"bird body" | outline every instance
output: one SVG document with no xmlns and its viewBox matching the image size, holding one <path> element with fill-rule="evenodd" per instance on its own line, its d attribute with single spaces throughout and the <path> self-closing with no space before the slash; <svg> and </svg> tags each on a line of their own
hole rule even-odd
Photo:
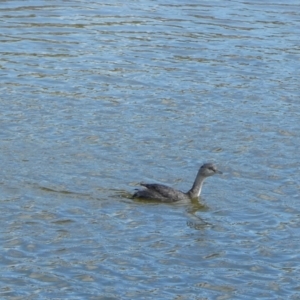
<svg viewBox="0 0 300 300">
<path fill-rule="evenodd" d="M 183 192 L 164 185 L 158 184 L 152 184 L 140 183 L 147 189 L 139 190 L 133 195 L 133 198 L 147 199 L 156 200 L 165 202 L 189 201 L 199 197 L 201 193 L 204 180 L 208 177 L 218 173 L 222 175 L 222 172 L 218 171 L 214 165 L 210 163 L 206 163 L 200 167 L 193 185 L 191 189 L 187 192 Z"/>
</svg>

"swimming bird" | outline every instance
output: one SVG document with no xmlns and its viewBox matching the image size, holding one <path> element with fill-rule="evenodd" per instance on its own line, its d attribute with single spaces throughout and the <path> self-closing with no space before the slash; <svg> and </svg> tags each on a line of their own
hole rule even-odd
<svg viewBox="0 0 300 300">
<path fill-rule="evenodd" d="M 133 198 L 147 199 L 154 200 L 158 200 L 164 202 L 168 202 L 185 201 L 199 198 L 202 189 L 203 183 L 206 178 L 216 174 L 222 174 L 222 172 L 218 170 L 214 164 L 210 163 L 204 163 L 200 168 L 197 174 L 196 178 L 192 187 L 188 192 L 183 192 L 164 185 L 158 184 L 151 184 L 141 183 L 140 185 L 144 186 L 147 189 L 139 190 L 134 193 Z"/>
</svg>

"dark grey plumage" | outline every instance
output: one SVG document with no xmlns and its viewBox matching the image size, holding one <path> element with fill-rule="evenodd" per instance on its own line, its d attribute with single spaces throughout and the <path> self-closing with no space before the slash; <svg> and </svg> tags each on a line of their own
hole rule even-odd
<svg viewBox="0 0 300 300">
<path fill-rule="evenodd" d="M 215 174 L 222 174 L 222 172 L 218 171 L 215 165 L 211 163 L 206 163 L 201 166 L 197 174 L 196 178 L 192 187 L 189 191 L 185 193 L 167 186 L 159 184 L 149 184 L 141 183 L 142 187 L 143 185 L 147 189 L 139 190 L 132 196 L 135 198 L 150 199 L 157 200 L 165 202 L 188 201 L 192 199 L 199 198 L 202 189 L 203 183 L 206 178 Z"/>
</svg>

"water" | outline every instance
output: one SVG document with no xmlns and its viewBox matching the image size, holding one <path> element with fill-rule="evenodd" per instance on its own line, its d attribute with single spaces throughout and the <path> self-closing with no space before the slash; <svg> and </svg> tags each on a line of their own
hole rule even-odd
<svg viewBox="0 0 300 300">
<path fill-rule="evenodd" d="M 179 1 L 106 1 L 99 2 L 79 1 L 3 1 L 0 7 L 1 21 L 1 86 L 0 139 L 1 161 L 1 274 L 0 299 L 300 299 L 299 235 L 299 100 L 300 90 L 299 52 L 300 6 L 298 1 L 256 1 L 246 2 L 238 1 L 197 1 L 186 3 Z M 200 164 L 212 160 L 225 174 L 209 178 L 204 186 L 200 203 L 182 204 L 164 204 L 132 201 L 129 197 L 140 181 L 165 183 L 183 190 L 190 188 Z"/>
</svg>

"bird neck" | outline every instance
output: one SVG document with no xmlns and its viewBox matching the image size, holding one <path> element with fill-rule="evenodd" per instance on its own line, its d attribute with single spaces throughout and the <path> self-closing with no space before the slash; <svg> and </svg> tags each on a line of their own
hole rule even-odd
<svg viewBox="0 0 300 300">
<path fill-rule="evenodd" d="M 200 196 L 203 184 L 206 177 L 205 178 L 202 174 L 201 176 L 200 170 L 197 175 L 193 185 L 191 189 L 189 190 L 187 194 L 189 195 L 191 199 L 198 198 Z"/>
</svg>

